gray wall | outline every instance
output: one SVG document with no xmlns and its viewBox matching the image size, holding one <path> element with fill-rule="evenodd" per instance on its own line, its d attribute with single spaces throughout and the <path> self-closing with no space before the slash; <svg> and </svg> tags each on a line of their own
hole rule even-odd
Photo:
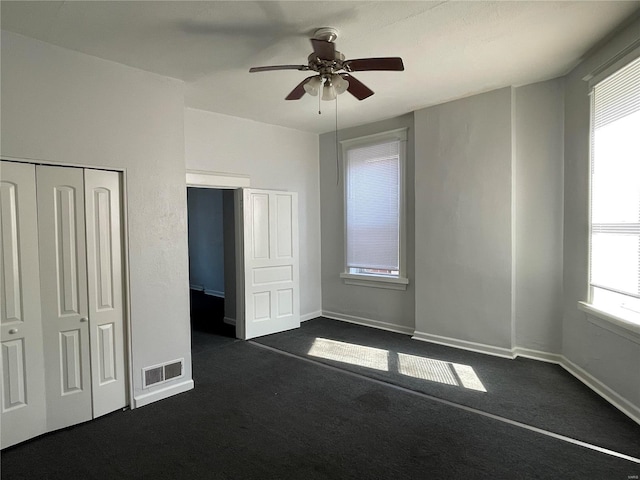
<svg viewBox="0 0 640 480">
<path fill-rule="evenodd" d="M 330 316 L 415 333 L 416 337 L 476 348 L 490 347 L 490 351 L 510 355 L 513 347 L 560 354 L 562 335 L 563 105 L 563 80 L 558 79 L 523 87 L 497 90 L 414 112 L 414 121 L 408 116 L 338 132 L 341 140 L 411 125 L 408 184 L 408 265 L 410 284 L 407 293 L 344 285 L 338 275 L 344 269 L 343 202 L 343 183 L 336 184 L 335 136 L 332 132 L 321 136 L 322 263 L 323 311 Z M 415 317 L 408 311 L 413 305 Z"/>
<path fill-rule="evenodd" d="M 515 343 L 519 347 L 560 355 L 562 346 L 562 260 L 563 198 L 564 114 L 563 106 L 564 79 L 556 79 L 515 89 L 515 235 Z"/>
<path fill-rule="evenodd" d="M 640 19 L 636 18 L 632 24 L 608 41 L 606 45 L 591 54 L 566 77 L 565 98 L 564 231 L 564 279 L 563 283 L 564 305 L 563 330 L 563 353 L 565 357 L 604 384 L 634 406 L 640 419 L 640 339 L 628 337 L 613 329 L 605 328 L 592 322 L 588 315 L 578 310 L 577 302 L 587 300 L 588 296 L 589 180 L 590 171 L 589 154 L 590 106 L 588 83 L 582 79 L 610 60 L 629 45 L 640 42 Z"/>
<path fill-rule="evenodd" d="M 416 334 L 442 337 L 510 349 L 512 345 L 512 182 L 512 139 L 511 135 L 512 93 L 510 87 L 428 108 L 415 112 L 416 147 L 415 194 L 416 276 Z"/>
<path fill-rule="evenodd" d="M 189 279 L 191 287 L 201 287 L 206 293 L 224 297 L 225 286 L 224 249 L 223 190 L 203 188 L 187 188 L 188 217 L 189 269 Z"/>
<path fill-rule="evenodd" d="M 415 235 L 413 222 L 415 198 L 413 181 L 414 173 L 414 142 L 413 113 L 403 116 L 359 127 L 339 131 L 339 140 L 345 140 L 406 127 L 408 128 L 406 185 L 407 227 L 406 261 L 409 284 L 406 291 L 401 291 L 351 285 L 345 285 L 339 275 L 344 269 L 344 201 L 343 166 L 340 158 L 340 177 L 338 182 L 337 174 L 335 133 L 327 133 L 320 136 L 320 174 L 322 261 L 322 304 L 323 314 L 342 319 L 410 333 L 414 330 L 415 275 L 414 244 Z"/>
<path fill-rule="evenodd" d="M 320 206 L 319 183 L 318 135 L 230 116 L 188 108 L 185 112 L 185 159 L 187 168 L 192 170 L 249 176 L 252 188 L 298 191 L 300 266 L 300 305 L 301 319 L 305 320 L 319 316 L 321 312 L 320 261 Z"/>
<path fill-rule="evenodd" d="M 236 260 L 235 241 L 236 237 L 235 232 L 235 207 L 234 190 L 223 190 L 223 197 L 224 253 L 224 265 L 225 317 L 226 318 L 235 322 L 236 318 Z"/>
<path fill-rule="evenodd" d="M 47 44 L 19 35 L 2 31 L 2 66 L 1 155 L 59 164 L 124 169 L 126 184 L 126 222 L 128 242 L 130 316 L 134 395 L 142 404 L 192 386 L 189 310 L 186 190 L 184 156 L 184 103 L 183 84 L 178 81 Z M 185 376 L 159 387 L 143 390 L 141 368 L 178 359 L 185 358 Z M 157 391 L 157 396 L 142 396 Z"/>
</svg>

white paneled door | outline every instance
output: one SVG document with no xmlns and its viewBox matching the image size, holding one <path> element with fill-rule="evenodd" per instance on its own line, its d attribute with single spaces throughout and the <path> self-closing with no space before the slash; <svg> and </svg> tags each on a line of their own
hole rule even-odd
<svg viewBox="0 0 640 480">
<path fill-rule="evenodd" d="M 120 178 L 117 172 L 2 162 L 2 375 L 2 448 L 42 433 L 77 424 L 123 407 L 127 404 L 125 367 Z"/>
<path fill-rule="evenodd" d="M 114 172 L 86 169 L 85 174 L 86 238 L 88 282 L 88 302 L 89 316 L 93 413 L 94 418 L 105 414 L 127 405 L 126 390 L 124 338 L 124 318 L 122 272 L 122 248 L 120 218 L 120 179 L 118 173 Z"/>
<path fill-rule="evenodd" d="M 46 366 L 47 430 L 53 430 L 69 426 L 92 418 L 91 379 L 87 291 L 87 273 L 85 239 L 84 186 L 83 169 L 47 166 L 37 166 L 38 228 L 39 234 L 44 350 Z"/>
<path fill-rule="evenodd" d="M 242 236 L 242 252 L 240 265 L 243 271 L 244 281 L 243 285 L 244 295 L 239 295 L 239 320 L 237 327 L 237 337 L 248 339 L 300 327 L 298 228 L 298 214 L 297 193 L 291 192 L 250 189 L 242 189 L 239 194 L 240 224 L 238 229 Z"/>
<path fill-rule="evenodd" d="M 40 304 L 40 281 L 39 276 L 35 165 L 2 162 L 0 169 L 0 226 L 1 318 L 1 331 L 0 336 L 2 352 L 0 360 L 2 374 L 1 395 L 2 448 L 20 442 L 44 432 L 46 428 L 46 410 L 44 384 L 44 363 L 42 347 L 42 328 Z"/>
</svg>

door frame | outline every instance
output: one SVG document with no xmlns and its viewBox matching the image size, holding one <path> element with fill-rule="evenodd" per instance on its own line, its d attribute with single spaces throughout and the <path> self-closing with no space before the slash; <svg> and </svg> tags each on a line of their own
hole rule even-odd
<svg viewBox="0 0 640 480">
<path fill-rule="evenodd" d="M 125 356 L 124 360 L 126 364 L 125 371 L 127 378 L 125 382 L 127 386 L 127 395 L 130 409 L 135 409 L 133 378 L 133 364 L 132 359 L 133 355 L 132 340 L 132 335 L 130 319 L 131 308 L 129 250 L 129 239 L 127 197 L 127 172 L 126 168 L 120 168 L 109 166 L 103 166 L 84 164 L 70 163 L 48 160 L 29 158 L 14 157 L 6 155 L 1 155 L 0 160 L 37 165 L 78 168 L 111 171 L 116 172 L 120 175 L 121 183 L 121 208 L 120 210 L 122 226 L 122 259 L 123 303 Z"/>
<path fill-rule="evenodd" d="M 250 188 L 251 178 L 247 175 L 219 172 L 212 172 L 196 170 L 186 170 L 186 188 L 201 188 L 238 191 L 243 188 Z M 244 328 L 240 321 L 240 300 L 243 299 L 244 285 L 244 270 L 239 268 L 238 255 L 241 239 L 238 232 L 238 217 L 237 200 L 234 196 L 234 202 L 236 206 L 234 214 L 235 218 L 235 232 L 236 270 L 235 274 L 236 286 L 236 319 L 235 317 L 236 338 L 240 338 L 239 335 L 240 328 Z"/>
</svg>

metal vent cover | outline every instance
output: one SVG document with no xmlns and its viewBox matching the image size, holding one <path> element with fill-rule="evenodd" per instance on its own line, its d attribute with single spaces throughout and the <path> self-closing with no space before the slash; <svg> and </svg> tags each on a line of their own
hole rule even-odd
<svg viewBox="0 0 640 480">
<path fill-rule="evenodd" d="M 165 381 L 178 377 L 182 375 L 182 361 L 178 361 L 173 363 L 167 364 L 164 367 L 164 375 Z"/>
<path fill-rule="evenodd" d="M 154 384 L 160 383 L 164 381 L 164 375 L 162 366 L 158 367 L 154 367 L 144 370 L 143 369 L 144 375 L 144 388 L 145 388 Z"/>
<path fill-rule="evenodd" d="M 184 359 L 174 360 L 161 364 L 143 368 L 142 370 L 143 376 L 143 390 L 154 385 L 160 384 L 182 376 L 183 374 L 183 369 Z"/>
</svg>

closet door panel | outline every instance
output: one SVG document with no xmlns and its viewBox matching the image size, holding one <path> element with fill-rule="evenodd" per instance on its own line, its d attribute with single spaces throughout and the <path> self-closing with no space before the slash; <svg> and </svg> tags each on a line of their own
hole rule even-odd
<svg viewBox="0 0 640 480">
<path fill-rule="evenodd" d="M 66 427 L 92 418 L 90 353 L 87 290 L 85 235 L 84 178 L 83 169 L 64 167 L 37 166 L 38 224 L 42 302 L 42 317 L 45 361 L 47 366 L 46 385 L 47 407 L 47 429 L 52 430 Z"/>
<path fill-rule="evenodd" d="M 1 449 L 46 432 L 45 382 L 40 303 L 40 281 L 39 276 L 35 169 L 34 165 L 9 162 L 0 162 L 0 270 L 1 274 L 0 303 L 0 334 L 1 348 L 0 363 L 2 374 L 0 393 Z"/>
<path fill-rule="evenodd" d="M 85 187 L 88 288 L 93 396 L 93 413 L 96 417 L 127 406 L 124 342 L 121 223 L 120 186 L 120 178 L 119 173 L 86 169 L 85 174 Z"/>
</svg>

